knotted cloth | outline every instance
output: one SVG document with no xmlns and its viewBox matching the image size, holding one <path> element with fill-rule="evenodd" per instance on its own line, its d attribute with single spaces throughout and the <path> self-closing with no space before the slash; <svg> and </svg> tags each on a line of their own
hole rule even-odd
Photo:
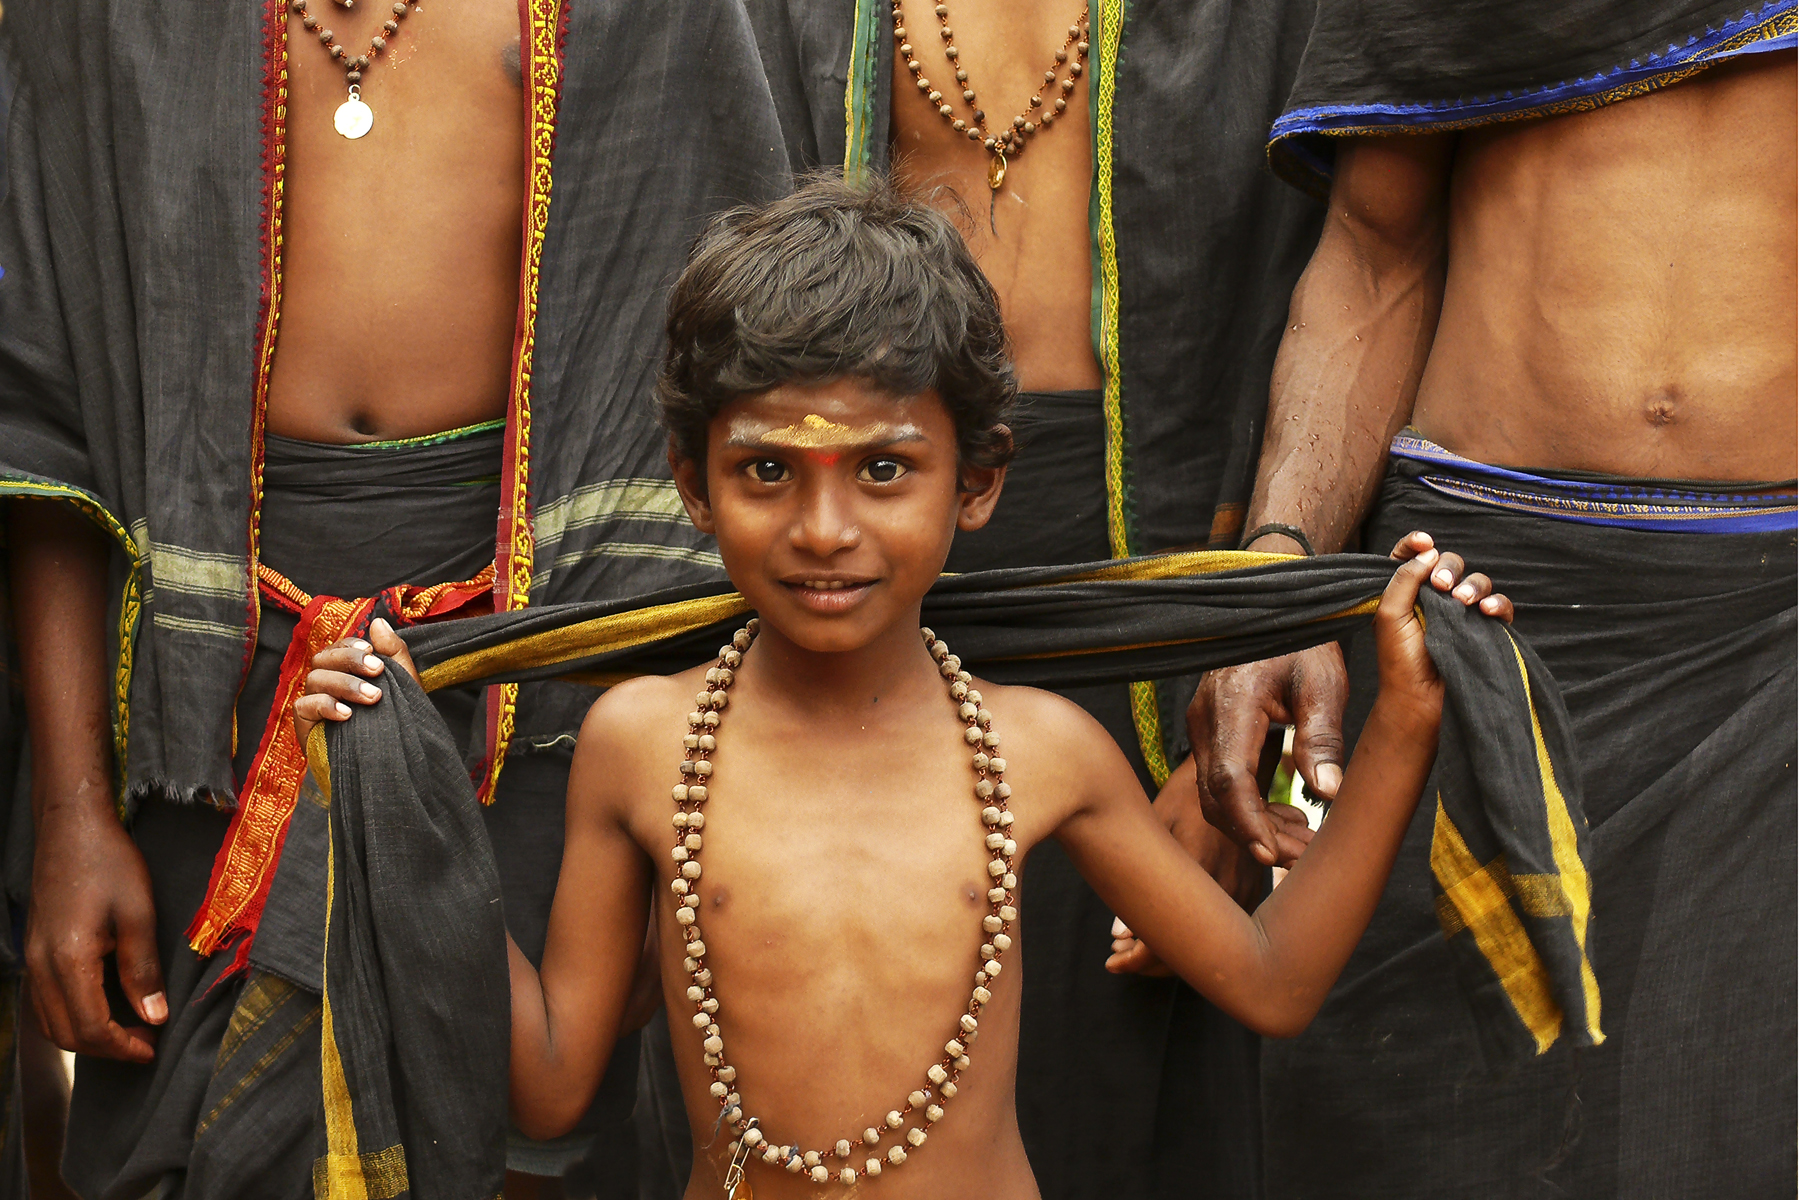
<svg viewBox="0 0 1800 1200">
<path fill-rule="evenodd" d="M 319 727 L 308 744 L 314 775 L 328 784 L 333 848 L 323 1038 L 329 1144 L 320 1169 L 338 1180 L 363 1179 L 370 1195 L 491 1196 L 497 1183 L 502 1112 L 465 1081 L 505 1078 L 507 1008 L 497 990 L 507 971 L 498 905 L 471 783 L 424 692 L 453 685 L 564 678 L 603 682 L 684 669 L 706 660 L 750 614 L 746 600 L 726 585 L 697 585 L 621 601 L 549 606 L 403 630 L 424 685 L 391 670 L 387 701 L 345 723 Z M 1460 979 L 1494 1054 L 1529 1058 L 1563 1037 L 1580 1046 L 1600 1043 L 1599 998 L 1588 956 L 1588 842 L 1567 715 L 1553 678 L 1510 629 L 1429 588 L 1419 597 L 1429 650 L 1446 684 L 1433 860 L 1441 917 Z M 1188 552 L 1069 567 L 995 570 L 943 577 L 924 600 L 923 620 L 956 649 L 968 670 L 999 683 L 1040 685 L 1115 682 L 1199 671 L 1297 650 L 1337 638 L 1366 623 L 1395 567 L 1390 559 L 1356 554 L 1307 559 L 1239 552 Z M 455 1154 L 487 1153 L 482 1170 L 434 1173 L 456 1142 Z M 431 1097 L 468 1094 L 463 1108 Z"/>
</svg>

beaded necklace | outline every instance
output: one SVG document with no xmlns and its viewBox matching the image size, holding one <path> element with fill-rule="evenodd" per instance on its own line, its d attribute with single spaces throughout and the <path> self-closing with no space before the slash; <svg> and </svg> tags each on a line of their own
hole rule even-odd
<svg viewBox="0 0 1800 1200">
<path fill-rule="evenodd" d="M 989 986 L 1001 971 L 1000 957 L 1013 943 L 1007 931 L 1017 919 L 1012 815 L 1006 808 L 1012 790 L 1002 777 L 1006 767 L 991 717 L 960 660 L 929 628 L 920 630 L 964 725 L 964 742 L 973 749 L 974 792 L 989 860 L 989 913 L 982 918 L 983 941 L 970 999 L 939 1059 L 926 1069 L 923 1085 L 910 1092 L 902 1106 L 887 1113 L 881 1126 L 869 1126 L 856 1138 L 841 1138 L 826 1151 L 769 1142 L 756 1117 L 746 1115 L 737 1086 L 737 1069 L 728 1063 L 718 1021 L 719 1005 L 699 923 L 702 832 L 717 732 L 735 674 L 759 628 L 754 618 L 720 652 L 689 715 L 680 783 L 673 787 L 675 843 L 672 852 L 675 874 L 670 886 L 677 899 L 676 917 L 685 941 L 684 967 L 693 981 L 686 994 L 694 1009 L 692 1021 L 702 1038 L 703 1062 L 712 1075 L 710 1093 L 720 1106 L 719 1123 L 733 1131 L 725 1186 L 728 1200 L 751 1200 L 744 1168 L 750 1154 L 822 1184 L 835 1180 L 847 1186 L 902 1164 L 927 1141 L 927 1131 L 944 1116 L 943 1105 L 956 1097 L 960 1073 L 969 1067 L 968 1047 L 977 1038 L 980 1011 L 992 999 Z M 895 1140 L 883 1152 L 879 1143 L 891 1133 Z M 866 1156 L 859 1167 L 851 1161 L 859 1151 Z"/>
<path fill-rule="evenodd" d="M 316 35 L 330 57 L 345 68 L 349 98 L 334 113 L 334 128 L 345 138 L 354 140 L 363 137 L 372 128 L 373 112 L 361 98 L 360 85 L 364 72 L 374 59 L 387 49 L 388 39 L 397 36 L 400 21 L 405 19 L 409 11 L 407 4 L 401 0 L 395 0 L 391 7 L 392 17 L 383 23 L 381 32 L 371 37 L 368 54 L 353 55 L 335 40 L 334 31 L 319 28 L 321 21 L 307 11 L 308 0 L 288 0 L 291 11 L 300 17 L 303 29 Z M 355 0 L 336 0 L 345 11 L 353 8 Z"/>
<path fill-rule="evenodd" d="M 915 78 L 917 89 L 953 130 L 982 145 L 990 154 L 988 184 L 993 192 L 1003 185 L 1009 159 L 1022 155 L 1029 140 L 1041 129 L 1045 131 L 1067 111 L 1068 98 L 1082 72 L 1090 47 L 1088 37 L 1089 11 L 1085 3 L 1077 22 L 1069 26 L 1063 46 L 1056 52 L 1054 65 L 1043 73 L 1043 87 L 1030 98 L 1029 105 L 996 135 L 988 130 L 985 111 L 977 106 L 977 95 L 955 44 L 946 3 L 934 5 L 945 56 L 972 121 L 960 118 L 945 91 L 933 88 L 908 38 L 901 0 L 892 0 L 892 14 L 899 55 Z M 1062 93 L 1046 109 L 1042 93 L 1056 84 Z M 1058 84 L 1058 71 L 1066 64 L 1067 74 Z"/>
</svg>

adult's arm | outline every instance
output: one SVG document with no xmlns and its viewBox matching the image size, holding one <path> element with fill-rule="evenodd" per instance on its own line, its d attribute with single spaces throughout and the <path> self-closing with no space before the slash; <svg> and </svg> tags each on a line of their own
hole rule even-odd
<svg viewBox="0 0 1800 1200">
<path fill-rule="evenodd" d="M 122 1026 L 110 1013 L 103 986 L 103 959 L 116 954 L 121 987 L 139 1016 L 148 1025 L 161 1024 L 168 1016 L 155 937 L 155 914 L 148 867 L 116 815 L 113 781 L 106 624 L 109 548 L 103 534 L 82 515 L 60 501 L 13 499 L 8 506 L 9 570 L 31 741 L 35 851 L 25 953 L 33 1002 L 45 1034 L 64 1050 L 140 1062 L 152 1059 L 154 1041 L 147 1028 Z"/>
<path fill-rule="evenodd" d="M 1294 290 L 1289 321 L 1274 366 L 1264 441 L 1246 529 L 1281 523 L 1302 530 L 1318 554 L 1342 550 L 1377 491 L 1392 436 L 1408 422 L 1441 310 L 1446 256 L 1446 205 L 1453 135 L 1398 135 L 1350 140 L 1339 147 L 1330 206 L 1319 244 Z M 1340 650 L 1330 644 L 1304 652 L 1207 673 L 1187 713 L 1204 817 L 1266 864 L 1291 862 L 1305 846 L 1268 817 L 1256 785 L 1256 766 L 1271 723 L 1295 726 L 1295 767 L 1317 795 L 1336 797 L 1346 755 L 1341 727 L 1348 688 Z M 1254 539 L 1251 549 L 1290 553 L 1303 549 L 1292 537 L 1273 532 Z"/>
</svg>

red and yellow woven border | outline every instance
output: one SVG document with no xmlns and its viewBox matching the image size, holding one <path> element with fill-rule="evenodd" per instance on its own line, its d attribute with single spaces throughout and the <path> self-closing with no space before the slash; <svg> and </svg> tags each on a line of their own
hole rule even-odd
<svg viewBox="0 0 1800 1200">
<path fill-rule="evenodd" d="M 567 13 L 562 0 L 521 0 L 526 137 L 525 187 L 519 306 L 502 480 L 503 503 L 496 545 L 495 608 L 503 612 L 527 606 L 534 561 L 531 501 L 530 458 L 532 425 L 531 389 L 542 256 L 551 199 L 555 137 L 562 71 L 562 45 L 567 29 Z M 514 728 L 518 686 L 507 684 L 489 689 L 487 720 L 488 759 L 477 789 L 483 801 L 491 804 Z"/>
</svg>

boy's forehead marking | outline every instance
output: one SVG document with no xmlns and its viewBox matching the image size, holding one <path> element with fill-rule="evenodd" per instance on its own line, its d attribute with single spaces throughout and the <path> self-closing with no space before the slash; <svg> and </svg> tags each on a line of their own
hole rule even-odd
<svg viewBox="0 0 1800 1200">
<path fill-rule="evenodd" d="M 818 452 L 828 452 L 905 440 L 922 440 L 924 434 L 910 422 L 875 421 L 853 426 L 833 421 L 817 414 L 807 414 L 802 420 L 779 428 L 770 428 L 767 422 L 741 417 L 732 420 L 729 431 L 731 444 L 761 445 Z"/>
</svg>

